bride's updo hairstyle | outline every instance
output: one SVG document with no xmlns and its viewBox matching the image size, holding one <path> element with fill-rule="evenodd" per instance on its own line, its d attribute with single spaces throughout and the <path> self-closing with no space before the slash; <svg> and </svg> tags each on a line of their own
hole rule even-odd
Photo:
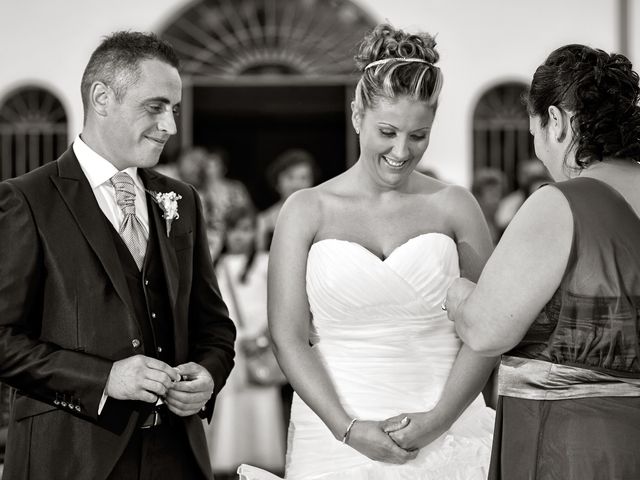
<svg viewBox="0 0 640 480">
<path fill-rule="evenodd" d="M 356 107 L 363 110 L 375 107 L 379 98 L 393 99 L 402 96 L 407 96 L 422 101 L 435 108 L 442 85 L 442 72 L 435 65 L 439 58 L 439 54 L 435 49 L 436 43 L 434 38 L 426 33 L 410 34 L 386 24 L 381 24 L 374 28 L 363 40 L 355 57 L 357 66 L 362 75 L 356 87 L 354 103 Z"/>
<path fill-rule="evenodd" d="M 535 72 L 529 93 L 524 97 L 530 116 L 539 116 L 542 127 L 546 126 L 549 120 L 548 109 L 552 105 L 563 109 L 571 115 L 570 124 L 574 132 L 574 139 L 567 152 L 575 146 L 575 159 L 579 170 L 596 161 L 601 161 L 606 158 L 625 158 L 636 161 L 640 160 L 640 109 L 638 105 L 640 90 L 638 74 L 633 70 L 631 62 L 622 54 L 611 54 L 582 45 L 573 44 L 556 49 Z"/>
</svg>

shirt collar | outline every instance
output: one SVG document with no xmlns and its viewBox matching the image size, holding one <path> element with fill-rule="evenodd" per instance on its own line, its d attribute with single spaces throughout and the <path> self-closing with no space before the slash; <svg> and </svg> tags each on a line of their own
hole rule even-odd
<svg viewBox="0 0 640 480">
<path fill-rule="evenodd" d="M 93 190 L 109 181 L 118 171 L 114 165 L 96 152 L 83 141 L 79 134 L 73 142 L 73 150 L 87 179 Z M 138 174 L 138 167 L 128 167 L 122 171 L 131 176 L 137 188 L 142 194 L 146 191 Z"/>
</svg>

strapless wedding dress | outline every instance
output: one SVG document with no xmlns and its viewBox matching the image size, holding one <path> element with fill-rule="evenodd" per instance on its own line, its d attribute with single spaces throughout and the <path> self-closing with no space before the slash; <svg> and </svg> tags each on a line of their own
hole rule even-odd
<svg viewBox="0 0 640 480">
<path fill-rule="evenodd" d="M 414 237 L 399 247 L 383 261 L 359 244 L 331 238 L 319 241 L 310 248 L 307 266 L 307 290 L 312 316 L 311 344 L 325 365 L 343 405 L 350 416 L 370 420 L 382 420 L 400 413 L 431 410 L 438 401 L 461 344 L 441 305 L 449 285 L 459 274 L 458 256 L 455 242 L 449 236 L 438 233 L 428 233 Z M 325 425 L 296 394 L 293 400 L 286 461 L 286 478 L 292 480 L 483 480 L 487 477 L 495 412 L 486 406 L 480 395 L 445 434 L 421 450 L 417 458 L 403 465 L 395 465 L 374 461 L 336 440 Z M 262 480 L 279 478 L 243 464 L 238 471 L 243 479 Z"/>
</svg>

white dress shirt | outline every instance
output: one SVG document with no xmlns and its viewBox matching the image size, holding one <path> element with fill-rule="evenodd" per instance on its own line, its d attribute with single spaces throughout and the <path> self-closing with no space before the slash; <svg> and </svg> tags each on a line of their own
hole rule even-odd
<svg viewBox="0 0 640 480">
<path fill-rule="evenodd" d="M 118 172 L 116 167 L 89 147 L 78 135 L 73 143 L 73 149 L 82 170 L 88 180 L 99 206 L 104 214 L 118 232 L 125 215 L 116 203 L 115 188 L 109 180 Z M 145 229 L 145 235 L 148 239 L 149 225 L 146 196 L 144 186 L 137 172 L 137 167 L 130 167 L 122 171 L 132 177 L 136 189 L 135 204 L 136 214 Z M 98 413 L 100 415 L 107 399 L 106 386 L 99 404 Z"/>
<path fill-rule="evenodd" d="M 104 214 L 118 232 L 125 215 L 116 203 L 115 188 L 109 180 L 119 171 L 114 165 L 93 150 L 78 136 L 73 142 L 73 150 L 80 164 L 82 170 L 88 180 L 99 206 Z M 146 237 L 148 238 L 149 226 L 147 203 L 144 186 L 137 172 L 137 167 L 129 167 L 124 170 L 133 180 L 136 189 L 135 204 L 136 215 L 144 227 Z"/>
</svg>

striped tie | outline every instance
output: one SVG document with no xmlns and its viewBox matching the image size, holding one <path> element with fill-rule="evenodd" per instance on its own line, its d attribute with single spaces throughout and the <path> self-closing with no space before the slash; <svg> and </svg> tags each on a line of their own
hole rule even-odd
<svg viewBox="0 0 640 480">
<path fill-rule="evenodd" d="M 115 189 L 116 202 L 124 214 L 124 218 L 119 229 L 119 234 L 128 248 L 139 270 L 141 271 L 147 246 L 147 239 L 144 228 L 135 212 L 135 198 L 136 194 L 133 180 L 127 173 L 119 172 L 111 178 L 111 182 Z"/>
</svg>

